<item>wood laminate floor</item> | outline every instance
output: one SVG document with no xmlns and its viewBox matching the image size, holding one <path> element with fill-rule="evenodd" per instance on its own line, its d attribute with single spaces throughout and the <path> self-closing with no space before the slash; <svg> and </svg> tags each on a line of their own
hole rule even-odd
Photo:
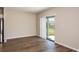
<svg viewBox="0 0 79 59">
<path fill-rule="evenodd" d="M 35 36 L 33 37 L 29 37 L 25 38 L 27 37 L 23 38 L 20 38 L 8 40 L 7 43 L 4 44 L 4 46 L 0 45 L 0 51 L 3 52 L 75 52 L 75 51 L 70 49 L 57 44 L 51 41 L 42 39 L 42 38 Z"/>
</svg>

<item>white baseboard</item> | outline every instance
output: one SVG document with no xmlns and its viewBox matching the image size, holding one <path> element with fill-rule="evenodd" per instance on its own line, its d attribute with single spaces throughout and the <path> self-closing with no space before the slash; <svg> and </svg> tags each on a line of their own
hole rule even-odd
<svg viewBox="0 0 79 59">
<path fill-rule="evenodd" d="M 36 34 L 34 35 L 23 36 L 11 37 L 5 38 L 4 42 L 7 42 L 8 39 L 18 38 L 25 37 L 36 36 L 38 36 Z"/>
<path fill-rule="evenodd" d="M 69 46 L 65 44 L 60 43 L 55 41 L 56 43 L 69 48 L 71 49 L 79 52 L 79 49 L 74 48 Z"/>
</svg>

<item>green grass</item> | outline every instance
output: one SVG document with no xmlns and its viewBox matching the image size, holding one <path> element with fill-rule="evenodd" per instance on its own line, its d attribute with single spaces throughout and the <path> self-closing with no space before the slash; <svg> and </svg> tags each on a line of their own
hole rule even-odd
<svg viewBox="0 0 79 59">
<path fill-rule="evenodd" d="M 48 32 L 49 36 L 54 36 L 55 34 L 55 29 L 53 28 L 48 28 Z"/>
</svg>

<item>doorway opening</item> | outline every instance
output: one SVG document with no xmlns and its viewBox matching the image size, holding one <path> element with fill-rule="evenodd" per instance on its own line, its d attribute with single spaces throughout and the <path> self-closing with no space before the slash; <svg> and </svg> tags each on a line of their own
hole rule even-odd
<svg viewBox="0 0 79 59">
<path fill-rule="evenodd" d="M 47 30 L 47 39 L 53 41 L 55 41 L 55 16 L 50 16 L 48 17 L 47 18 L 47 22 L 46 26 Z"/>
</svg>

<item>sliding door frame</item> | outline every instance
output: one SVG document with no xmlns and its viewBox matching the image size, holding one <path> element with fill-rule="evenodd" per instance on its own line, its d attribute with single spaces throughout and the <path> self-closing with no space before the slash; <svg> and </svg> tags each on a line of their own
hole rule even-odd
<svg viewBox="0 0 79 59">
<path fill-rule="evenodd" d="M 48 37 L 48 25 L 49 21 L 48 18 L 57 17 L 55 16 L 47 16 L 46 19 L 47 19 L 46 24 L 46 39 L 49 39 L 50 40 Z M 53 40 L 51 40 L 51 41 L 52 41 Z"/>
<path fill-rule="evenodd" d="M 2 44 L 4 44 L 4 18 L 2 18 Z"/>
<path fill-rule="evenodd" d="M 0 24 L 1 26 L 0 30 L 1 34 L 0 32 L 1 36 L 1 43 L 4 44 L 4 18 L 0 18 L 0 22 L 1 20 Z"/>
</svg>

